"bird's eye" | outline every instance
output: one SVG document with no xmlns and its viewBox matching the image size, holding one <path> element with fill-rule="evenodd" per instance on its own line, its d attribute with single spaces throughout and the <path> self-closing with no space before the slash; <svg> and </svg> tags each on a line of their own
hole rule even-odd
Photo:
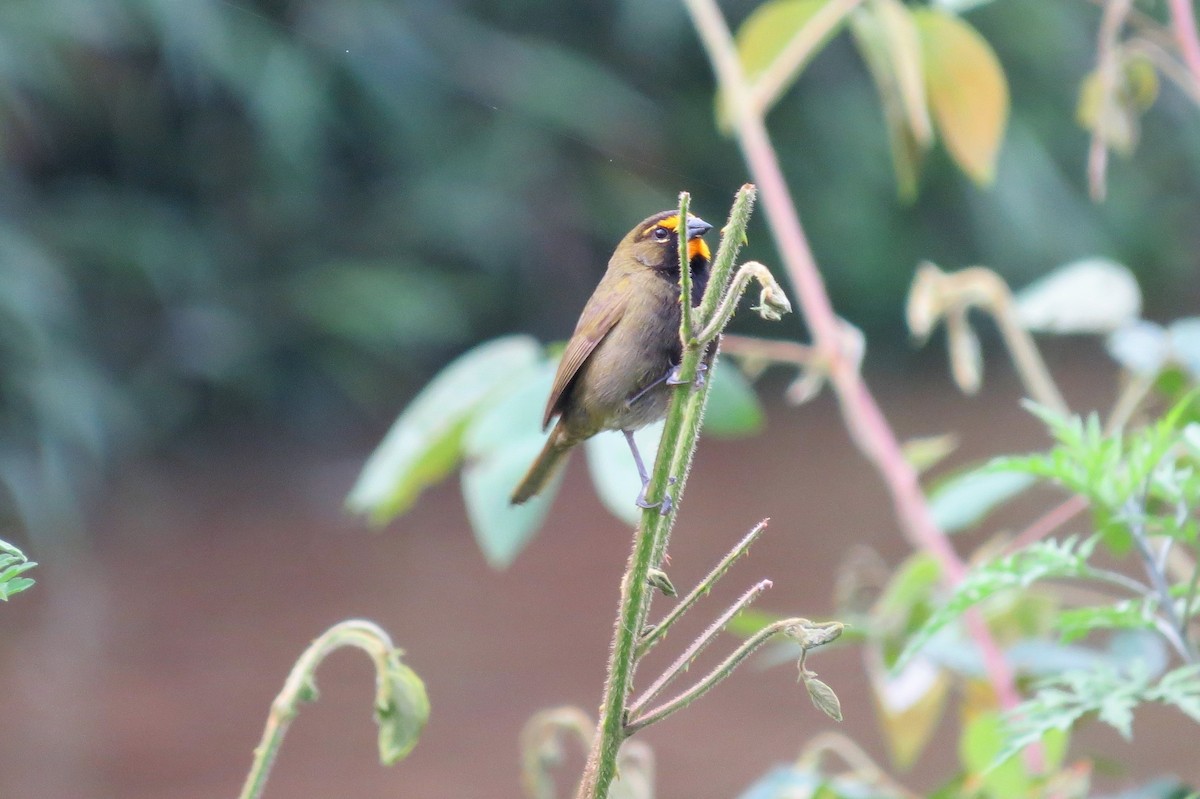
<svg viewBox="0 0 1200 799">
<path fill-rule="evenodd" d="M 670 234 L 667 229 L 660 227 L 656 227 L 653 233 L 655 240 L 662 242 L 668 241 Z"/>
</svg>

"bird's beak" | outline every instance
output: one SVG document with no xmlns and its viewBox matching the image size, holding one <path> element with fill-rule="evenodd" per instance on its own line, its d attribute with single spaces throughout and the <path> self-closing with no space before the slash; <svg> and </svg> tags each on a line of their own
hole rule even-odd
<svg viewBox="0 0 1200 799">
<path fill-rule="evenodd" d="M 689 216 L 686 228 L 687 230 L 687 236 L 689 240 L 702 236 L 714 227 L 700 218 Z"/>
</svg>

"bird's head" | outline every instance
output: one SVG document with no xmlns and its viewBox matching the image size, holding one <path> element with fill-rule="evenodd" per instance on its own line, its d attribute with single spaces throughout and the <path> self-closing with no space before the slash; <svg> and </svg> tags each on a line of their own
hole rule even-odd
<svg viewBox="0 0 1200 799">
<path fill-rule="evenodd" d="M 624 255 L 645 266 L 664 273 L 678 275 L 679 260 L 678 255 L 679 215 L 677 210 L 667 210 L 651 216 L 633 228 L 618 247 L 617 254 Z M 706 267 L 711 257 L 709 248 L 703 237 L 713 226 L 689 213 L 685 227 L 689 263 L 693 272 L 701 270 Z"/>
</svg>

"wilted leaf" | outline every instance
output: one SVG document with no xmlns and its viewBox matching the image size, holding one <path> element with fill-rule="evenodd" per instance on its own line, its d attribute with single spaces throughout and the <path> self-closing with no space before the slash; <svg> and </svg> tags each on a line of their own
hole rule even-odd
<svg viewBox="0 0 1200 799">
<path fill-rule="evenodd" d="M 1138 318 L 1141 310 L 1141 294 L 1136 279 L 1128 268 L 1111 260 L 1100 258 L 1089 258 L 1075 261 L 1059 267 L 1023 289 L 1016 296 L 1016 312 L 1023 326 L 1032 331 L 1055 333 L 1108 333 L 1131 323 Z"/>
<path fill-rule="evenodd" d="M 761 431 L 765 423 L 765 415 L 755 392 L 739 369 L 729 363 L 716 371 L 709 389 L 702 430 L 705 435 L 721 438 L 728 438 L 749 436 Z"/>
<path fill-rule="evenodd" d="M 977 183 L 989 183 L 993 178 L 1009 111 L 1009 92 L 1004 72 L 992 48 L 974 28 L 957 16 L 934 9 L 913 9 L 913 14 L 920 36 L 928 100 L 937 127 L 950 154 L 963 171 Z"/>
<path fill-rule="evenodd" d="M 605 507 L 617 518 L 630 525 L 636 525 L 641 517 L 642 510 L 635 502 L 643 488 L 633 459 L 623 435 L 618 432 L 602 432 L 584 443 L 590 474 L 598 495 Z M 634 432 L 636 443 L 648 470 L 652 472 L 664 424 L 659 422 Z"/>
<path fill-rule="evenodd" d="M 513 336 L 494 340 L 478 346 L 456 359 L 428 384 L 400 415 L 381 443 L 370 457 L 347 499 L 347 505 L 353 511 L 367 515 L 373 523 L 382 524 L 407 510 L 422 490 L 444 478 L 458 463 L 461 457 L 461 435 L 473 413 L 492 393 L 537 364 L 541 358 L 541 347 L 529 336 Z"/>
<path fill-rule="evenodd" d="M 950 308 L 945 317 L 948 347 L 952 375 L 956 384 L 963 393 L 970 396 L 976 394 L 981 386 L 983 374 L 983 363 L 981 345 L 967 317 L 967 307 L 961 305 Z"/>
<path fill-rule="evenodd" d="M 804 680 L 805 686 L 814 705 L 829 717 L 839 722 L 843 720 L 840 705 L 840 701 L 834 691 L 827 684 L 815 677 L 805 675 Z"/>
<path fill-rule="evenodd" d="M 879 93 L 890 143 L 900 196 L 911 200 L 916 194 L 921 163 L 934 138 L 925 92 L 920 42 L 912 14 L 906 6 L 897 0 L 875 0 L 858 10 L 851 18 L 851 29 Z"/>
<path fill-rule="evenodd" d="M 1014 472 L 991 472 L 984 469 L 970 469 L 955 475 L 943 481 L 930 492 L 930 506 L 935 520 L 943 531 L 950 533 L 959 532 L 975 525 L 994 509 L 1031 487 L 1037 481 L 1033 475 Z"/>
<path fill-rule="evenodd" d="M 1100 67 L 1088 74 L 1081 85 L 1076 113 L 1076 117 L 1080 126 L 1100 137 L 1104 144 L 1122 154 L 1128 154 L 1135 148 L 1140 135 L 1140 116 L 1152 105 L 1158 94 L 1158 76 L 1153 65 L 1141 55 L 1135 54 L 1124 59 L 1113 74 L 1111 85 L 1106 85 Z"/>
<path fill-rule="evenodd" d="M 379 728 L 378 741 L 381 762 L 385 765 L 391 765 L 405 758 L 416 745 L 430 715 L 430 706 L 424 683 L 414 671 L 400 660 L 400 653 L 397 649 L 390 654 L 387 673 L 379 675 L 379 684 L 376 717 Z"/>
</svg>

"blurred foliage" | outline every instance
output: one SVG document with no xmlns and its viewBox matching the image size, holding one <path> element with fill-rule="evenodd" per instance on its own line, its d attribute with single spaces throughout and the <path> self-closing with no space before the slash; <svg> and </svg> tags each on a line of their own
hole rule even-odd
<svg viewBox="0 0 1200 799">
<path fill-rule="evenodd" d="M 353 0 L 11 0 L 0 7 L 0 478 L 23 525 L 42 532 L 77 529 L 80 503 L 115 458 L 232 421 L 287 434 L 327 437 L 388 418 L 448 357 L 491 335 L 518 330 L 562 338 L 629 220 L 672 204 L 679 188 L 692 190 L 699 210 L 723 207 L 745 176 L 736 148 L 715 129 L 711 73 L 678 4 Z M 938 149 L 925 158 L 915 203 L 897 202 L 887 134 L 870 75 L 845 32 L 833 39 L 770 113 L 779 152 L 839 309 L 866 332 L 897 331 L 903 294 L 916 261 L 992 264 L 1017 285 L 1064 261 L 1099 254 L 1133 266 L 1146 290 L 1150 317 L 1177 312 L 1197 301 L 1194 212 L 1200 164 L 1195 108 L 1176 91 L 1163 91 L 1141 122 L 1139 150 L 1111 167 L 1109 201 L 1090 205 L 1083 176 L 1088 134 L 1073 119 L 1079 87 L 1092 67 L 1097 9 L 1085 1 L 1004 0 L 970 11 L 970 22 L 994 49 L 1009 81 L 1012 114 L 991 190 L 974 188 Z M 773 263 L 762 228 L 752 229 L 749 256 Z M 735 24 L 758 5 L 743 0 L 726 5 Z"/>
</svg>

